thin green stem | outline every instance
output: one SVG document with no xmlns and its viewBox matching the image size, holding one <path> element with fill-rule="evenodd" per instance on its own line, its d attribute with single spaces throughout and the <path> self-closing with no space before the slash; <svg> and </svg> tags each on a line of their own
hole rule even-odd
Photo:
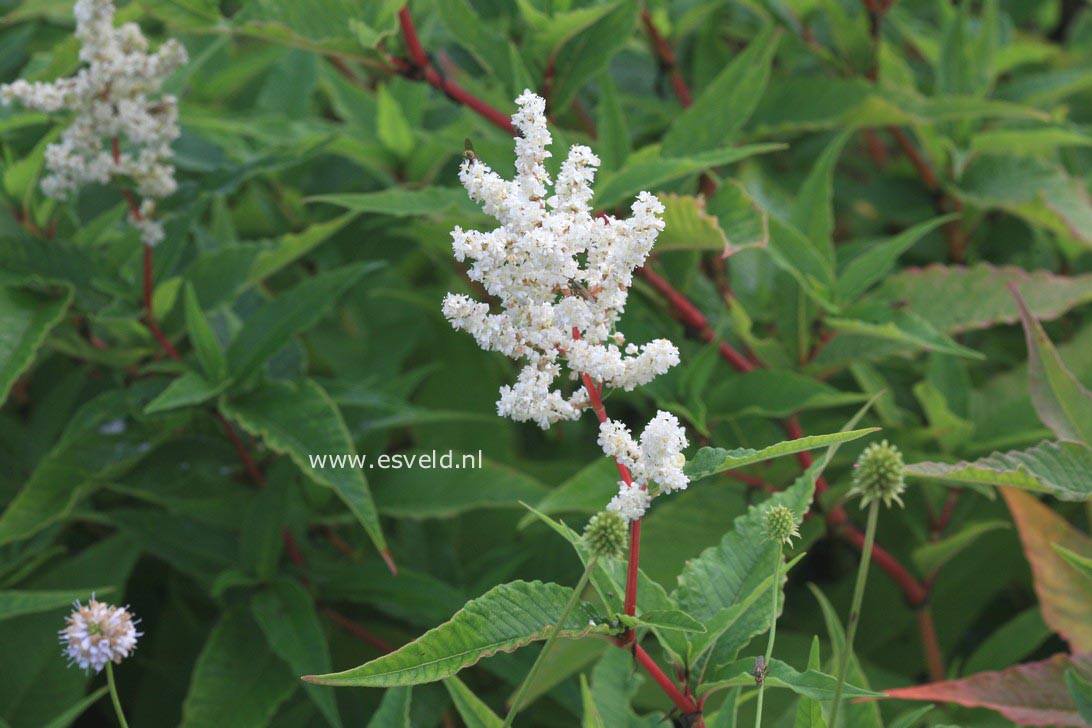
<svg viewBox="0 0 1092 728">
<path fill-rule="evenodd" d="M 765 670 L 770 663 L 772 657 L 776 635 L 776 627 L 778 615 L 778 597 L 780 590 L 781 573 L 783 565 L 783 554 L 784 544 L 778 540 L 778 547 L 777 556 L 774 568 L 774 578 L 772 586 L 773 597 L 772 601 L 771 624 L 768 636 L 768 641 L 763 663 L 760 670 Z M 755 678 L 759 680 L 758 687 L 755 724 L 755 728 L 760 728 L 762 721 L 765 681 L 764 676 L 757 678 L 757 670 Z"/>
<path fill-rule="evenodd" d="M 107 661 L 106 668 L 108 685 L 114 709 L 121 727 L 128 728 L 128 724 L 124 715 L 120 702 L 113 671 L 113 664 Z"/>
<path fill-rule="evenodd" d="M 832 705 L 829 724 L 830 728 L 837 728 L 837 720 L 850 657 L 859 620 L 875 536 L 880 503 L 878 499 L 872 502 L 869 509 L 864 542 L 845 637 L 845 644 L 839 658 L 836 689 Z"/>
<path fill-rule="evenodd" d="M 591 574 L 596 565 L 597 557 L 593 555 L 589 560 L 586 568 L 557 622 L 553 627 L 546 642 L 526 677 L 518 689 L 503 723 L 504 728 L 511 726 L 521 706 L 522 701 L 528 687 L 534 681 L 563 626 L 566 622 L 580 597 L 588 582 Z"/>
</svg>

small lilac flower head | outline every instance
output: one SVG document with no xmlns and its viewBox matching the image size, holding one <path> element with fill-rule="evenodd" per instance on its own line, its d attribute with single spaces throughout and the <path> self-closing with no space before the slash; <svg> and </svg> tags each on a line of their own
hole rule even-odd
<svg viewBox="0 0 1092 728">
<path fill-rule="evenodd" d="M 137 639 L 143 634 L 135 630 L 139 620 L 134 619 L 127 607 L 118 607 L 98 601 L 93 594 L 87 605 L 75 602 L 73 611 L 66 620 L 66 627 L 60 631 L 60 639 L 64 647 L 64 654 L 70 658 L 70 665 L 74 664 L 85 670 L 92 669 L 97 673 L 102 671 L 108 661 L 118 664 L 135 650 Z"/>
</svg>

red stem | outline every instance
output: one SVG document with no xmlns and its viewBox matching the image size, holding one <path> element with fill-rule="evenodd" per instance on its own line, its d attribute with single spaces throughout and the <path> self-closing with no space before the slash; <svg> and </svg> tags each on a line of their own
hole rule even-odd
<svg viewBox="0 0 1092 728">
<path fill-rule="evenodd" d="M 630 526 L 630 547 L 628 553 L 627 577 L 624 600 L 624 614 L 634 617 L 636 608 L 641 530 L 641 519 L 635 519 Z M 581 379 L 593 410 L 601 424 L 606 422 L 608 418 L 601 396 L 601 391 L 587 373 L 580 373 Z M 624 464 L 615 459 L 616 466 L 623 481 L 628 485 L 633 484 L 630 472 Z M 580 340 L 579 330 L 573 326 L 572 335 L 574 340 Z M 626 639 L 631 641 L 634 637 L 633 630 L 628 630 Z"/>
<path fill-rule="evenodd" d="M 635 659 L 646 671 L 661 688 L 683 714 L 688 716 L 698 712 L 699 708 L 693 699 L 681 692 L 644 649 L 638 644 L 632 643 L 632 648 Z"/>
<path fill-rule="evenodd" d="M 642 21 L 650 36 L 655 51 L 663 67 L 668 72 L 676 95 L 681 105 L 685 108 L 690 107 L 692 103 L 692 96 L 689 88 L 678 66 L 675 54 L 671 46 L 657 29 L 648 10 L 644 9 L 641 14 Z"/>
<path fill-rule="evenodd" d="M 394 648 L 380 638 L 342 614 L 330 608 L 326 608 L 322 610 L 322 614 L 332 622 L 359 638 L 371 644 L 384 653 L 394 652 Z"/>
<path fill-rule="evenodd" d="M 917 613 L 918 628 L 921 635 L 927 670 L 930 681 L 937 682 L 944 680 L 945 676 L 944 664 L 934 623 L 930 608 L 926 606 L 922 606 Z"/>
<path fill-rule="evenodd" d="M 471 109 L 487 120 L 510 134 L 515 135 L 516 131 L 509 117 L 478 98 L 435 70 L 419 39 L 417 31 L 407 5 L 398 12 L 403 37 L 410 55 L 409 61 L 402 59 L 391 59 L 392 64 L 407 77 L 422 79 L 445 94 L 455 102 Z"/>
</svg>

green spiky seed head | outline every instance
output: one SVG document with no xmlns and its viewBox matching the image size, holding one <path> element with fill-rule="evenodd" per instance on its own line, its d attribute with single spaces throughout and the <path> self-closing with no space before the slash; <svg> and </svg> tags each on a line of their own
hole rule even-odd
<svg viewBox="0 0 1092 728">
<path fill-rule="evenodd" d="M 585 529 L 583 537 L 586 544 L 595 556 L 621 558 L 625 553 L 628 536 L 628 527 L 624 518 L 615 511 L 607 510 L 595 514 L 589 521 Z"/>
<path fill-rule="evenodd" d="M 861 508 L 867 507 L 872 501 L 880 500 L 889 508 L 893 500 L 902 506 L 901 495 L 905 489 L 903 458 L 899 449 L 885 440 L 880 443 L 873 443 L 863 451 L 857 461 L 853 475 L 853 487 L 849 495 L 861 495 Z"/>
<path fill-rule="evenodd" d="M 797 517 L 790 508 L 778 505 L 769 508 L 765 513 L 764 522 L 766 537 L 772 541 L 791 546 L 793 538 L 800 536 L 797 526 Z"/>
</svg>

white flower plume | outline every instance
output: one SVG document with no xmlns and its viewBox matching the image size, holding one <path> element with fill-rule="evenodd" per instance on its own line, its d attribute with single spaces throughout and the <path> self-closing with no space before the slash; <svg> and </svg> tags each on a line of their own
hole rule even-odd
<svg viewBox="0 0 1092 728">
<path fill-rule="evenodd" d="M 66 620 L 66 627 L 60 631 L 61 642 L 65 645 L 64 654 L 70 658 L 70 662 L 85 670 L 90 669 L 100 673 L 108 662 L 119 663 L 135 650 L 137 639 L 143 634 L 135 630 L 139 620 L 134 620 L 129 610 L 97 601 L 93 595 L 86 606 L 76 602 L 73 611 Z"/>
<path fill-rule="evenodd" d="M 483 349 L 502 353 L 525 364 L 514 385 L 501 387 L 497 413 L 517 421 L 533 421 L 545 430 L 556 421 L 577 419 L 591 399 L 581 386 L 568 395 L 554 385 L 564 366 L 574 375 L 585 374 L 605 386 L 631 390 L 668 371 L 679 362 L 679 351 L 669 340 L 659 339 L 640 346 L 628 343 L 615 326 L 625 307 L 635 268 L 643 265 L 663 225 L 663 206 L 653 194 L 641 192 L 632 205 L 630 217 L 623 219 L 591 213 L 592 182 L 600 160 L 586 146 L 573 146 L 553 185 L 544 163 L 551 155 L 544 100 L 527 90 L 516 101 L 520 110 L 511 118 L 517 129 L 515 179 L 505 180 L 472 154 L 461 165 L 460 178 L 470 197 L 501 224 L 487 233 L 456 227 L 452 234 L 454 256 L 459 262 L 470 261 L 468 276 L 499 302 L 498 310 L 463 294 L 448 293 L 443 302 L 443 313 L 454 327 L 471 333 Z M 641 517 L 650 496 L 641 486 L 654 479 L 665 492 L 686 487 L 680 468 L 685 437 L 673 416 L 661 411 L 649 426 L 632 461 L 640 486 L 622 488 L 618 497 L 631 505 L 617 509 L 629 518 Z"/>
<path fill-rule="evenodd" d="M 106 183 L 118 176 L 132 179 L 141 198 L 139 216 L 133 214 L 129 220 L 140 229 L 142 241 L 151 246 L 163 238 L 162 228 L 149 218 L 155 207 L 154 200 L 168 196 L 176 190 L 170 145 L 179 135 L 177 101 L 172 95 L 158 95 L 164 79 L 187 60 L 185 48 L 176 40 L 168 40 L 155 52 L 150 54 L 148 41 L 135 23 L 114 27 L 115 4 L 110 0 L 77 0 L 74 6 L 75 34 L 81 45 L 79 58 L 86 65 L 73 76 L 48 83 L 20 80 L 0 86 L 0 100 L 5 106 L 17 101 L 28 108 L 46 112 L 73 111 L 72 123 L 64 130 L 59 141 L 47 147 L 45 161 L 48 172 L 40 184 L 47 195 L 61 200 L 86 182 Z"/>
</svg>

